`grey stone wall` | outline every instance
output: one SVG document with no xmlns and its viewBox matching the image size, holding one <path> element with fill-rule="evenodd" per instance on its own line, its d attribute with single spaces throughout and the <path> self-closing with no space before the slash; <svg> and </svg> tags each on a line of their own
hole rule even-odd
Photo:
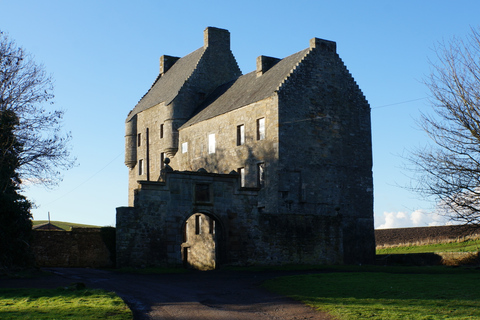
<svg viewBox="0 0 480 320">
<path fill-rule="evenodd" d="M 309 213 L 329 217 L 338 217 L 342 219 L 344 258 L 345 263 L 373 263 L 374 253 L 372 156 L 370 126 L 370 108 L 368 103 L 352 77 L 335 51 L 334 42 L 317 39 L 312 39 L 310 51 L 279 90 L 279 171 L 285 178 L 279 177 L 279 191 L 284 197 L 279 203 L 279 211 L 301 214 Z"/>
<path fill-rule="evenodd" d="M 135 206 L 128 208 L 117 208 L 117 266 L 180 266 L 184 264 L 182 254 L 185 247 L 185 222 L 190 221 L 192 215 L 199 213 L 215 220 L 215 257 L 217 265 L 229 264 L 233 265 L 303 263 L 343 263 L 342 232 L 337 218 L 311 215 L 281 215 L 258 212 L 258 189 L 240 188 L 238 176 L 233 175 L 185 172 L 171 172 L 166 175 L 166 182 L 152 182 L 140 181 L 135 197 Z M 209 185 L 211 198 L 207 201 L 196 201 L 195 188 L 197 184 Z M 188 247 L 195 250 L 190 236 Z M 188 255 L 196 256 L 193 252 Z"/>
<path fill-rule="evenodd" d="M 32 247 L 35 256 L 36 264 L 40 267 L 81 267 L 102 268 L 115 266 L 115 228 L 104 227 L 106 228 L 74 228 L 70 231 L 60 231 L 34 230 L 33 234 Z"/>
</svg>

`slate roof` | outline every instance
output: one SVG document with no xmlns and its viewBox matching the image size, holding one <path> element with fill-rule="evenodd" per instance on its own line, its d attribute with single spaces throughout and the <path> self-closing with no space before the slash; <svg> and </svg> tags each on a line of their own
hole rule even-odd
<svg viewBox="0 0 480 320">
<path fill-rule="evenodd" d="M 256 71 L 243 75 L 236 79 L 216 89 L 198 109 L 195 115 L 180 128 L 184 128 L 200 122 L 234 110 L 269 97 L 279 88 L 284 80 L 289 76 L 296 66 L 305 56 L 309 52 L 308 48 L 289 56 L 281 60 L 261 76 L 257 78 Z"/>
<path fill-rule="evenodd" d="M 64 229 L 57 226 L 49 222 L 43 224 L 32 226 L 32 229 L 37 230 L 42 230 L 59 231 L 65 231 Z"/>
<path fill-rule="evenodd" d="M 164 102 L 168 105 L 176 96 L 186 81 L 194 71 L 198 63 L 204 52 L 204 48 L 202 47 L 195 51 L 181 58 L 162 76 L 158 77 L 150 89 L 142 98 L 129 114 L 126 121 L 130 121 L 133 116 L 158 104 Z"/>
</svg>

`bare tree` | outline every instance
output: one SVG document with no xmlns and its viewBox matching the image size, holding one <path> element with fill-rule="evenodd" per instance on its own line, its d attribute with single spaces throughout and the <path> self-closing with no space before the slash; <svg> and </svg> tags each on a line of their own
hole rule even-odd
<svg viewBox="0 0 480 320">
<path fill-rule="evenodd" d="M 435 48 L 437 58 L 436 62 L 431 62 L 432 72 L 425 82 L 430 91 L 433 114 L 423 114 L 420 122 L 423 129 L 434 142 L 431 146 L 416 150 L 410 158 L 416 173 L 417 183 L 416 190 L 427 196 L 433 197 L 439 205 L 439 209 L 452 220 L 480 228 L 480 29 L 471 28 L 471 33 L 464 39 L 454 38 L 447 42 L 439 42 Z"/>
<path fill-rule="evenodd" d="M 64 112 L 60 110 L 48 111 L 46 106 L 53 104 L 53 80 L 45 71 L 43 66 L 35 63 L 30 55 L 25 52 L 23 48 L 17 46 L 5 33 L 0 31 L 0 112 L 8 110 L 14 112 L 19 121 L 15 131 L 16 142 L 23 146 L 18 158 L 18 174 L 23 181 L 28 180 L 34 183 L 39 183 L 49 186 L 55 185 L 61 180 L 62 176 L 59 171 L 63 169 L 68 169 L 73 166 L 75 161 L 70 155 L 68 145 L 71 135 L 62 131 L 62 120 Z M 11 147 L 12 141 L 0 141 L 0 167 L 4 158 L 3 152 Z"/>
</svg>

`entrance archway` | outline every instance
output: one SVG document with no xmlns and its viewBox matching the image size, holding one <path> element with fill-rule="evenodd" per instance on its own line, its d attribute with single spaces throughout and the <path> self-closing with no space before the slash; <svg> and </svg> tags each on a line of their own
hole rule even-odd
<svg viewBox="0 0 480 320">
<path fill-rule="evenodd" d="M 192 268 L 200 270 L 214 270 L 218 265 L 218 255 L 219 247 L 217 239 L 218 239 L 218 225 L 217 221 L 213 216 L 203 213 L 193 213 L 185 222 L 183 228 L 183 242 L 181 246 L 182 258 L 184 266 L 188 268 Z"/>
</svg>

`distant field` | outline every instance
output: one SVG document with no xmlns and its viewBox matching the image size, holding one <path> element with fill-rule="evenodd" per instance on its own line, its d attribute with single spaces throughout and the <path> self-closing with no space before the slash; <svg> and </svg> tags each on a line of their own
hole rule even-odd
<svg viewBox="0 0 480 320">
<path fill-rule="evenodd" d="M 72 223 L 68 222 L 56 221 L 50 221 L 50 223 L 67 231 L 68 231 L 72 228 L 70 227 L 83 227 L 96 228 L 100 228 L 100 226 L 91 225 Z M 32 221 L 34 226 L 37 225 L 48 223 L 48 220 L 34 220 Z"/>
<path fill-rule="evenodd" d="M 450 252 L 476 252 L 480 251 L 480 239 L 476 239 L 466 240 L 461 240 L 445 242 L 434 243 L 413 245 L 403 245 L 395 246 L 377 247 L 376 254 L 397 254 L 420 253 Z"/>
</svg>

